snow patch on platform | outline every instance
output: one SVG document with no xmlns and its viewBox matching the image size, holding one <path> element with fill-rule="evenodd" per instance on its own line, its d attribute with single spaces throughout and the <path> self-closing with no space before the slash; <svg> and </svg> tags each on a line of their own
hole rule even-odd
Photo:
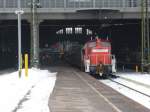
<svg viewBox="0 0 150 112">
<path fill-rule="evenodd" d="M 51 73 L 47 70 L 43 70 L 32 68 L 33 69 L 29 69 L 29 72 L 28 77 L 25 77 L 24 70 L 22 71 L 22 75 L 20 79 L 17 72 L 15 72 L 3 75 L 4 74 L 0 74 L 0 91 L 1 89 L 0 96 L 0 112 L 49 112 L 48 103 L 49 97 L 52 91 L 55 84 L 56 76 L 57 73 Z"/>
</svg>

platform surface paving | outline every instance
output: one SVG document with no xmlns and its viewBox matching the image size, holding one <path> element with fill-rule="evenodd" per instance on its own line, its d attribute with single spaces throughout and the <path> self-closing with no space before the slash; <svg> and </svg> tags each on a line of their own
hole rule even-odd
<svg viewBox="0 0 150 112">
<path fill-rule="evenodd" d="M 93 77 L 89 76 L 86 74 L 78 71 L 78 72 L 71 68 L 70 69 L 63 67 L 59 67 L 61 68 L 57 68 L 58 73 L 56 83 L 53 92 L 50 97 L 49 104 L 50 112 L 150 112 L 150 110 L 147 109 L 141 105 L 133 101 L 118 93 L 112 89 L 111 88 L 105 89 L 108 86 L 106 86 L 95 79 Z"/>
</svg>

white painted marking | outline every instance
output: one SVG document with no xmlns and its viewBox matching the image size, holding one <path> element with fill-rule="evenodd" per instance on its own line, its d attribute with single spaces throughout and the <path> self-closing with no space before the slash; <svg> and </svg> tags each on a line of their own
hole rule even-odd
<svg viewBox="0 0 150 112">
<path fill-rule="evenodd" d="M 93 49 L 92 52 L 99 53 L 104 52 L 108 52 L 108 49 Z"/>
</svg>

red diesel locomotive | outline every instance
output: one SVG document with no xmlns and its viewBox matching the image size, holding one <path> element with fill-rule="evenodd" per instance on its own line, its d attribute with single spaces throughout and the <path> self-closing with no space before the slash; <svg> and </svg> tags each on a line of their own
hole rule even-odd
<svg viewBox="0 0 150 112">
<path fill-rule="evenodd" d="M 92 40 L 86 43 L 82 49 L 82 54 L 81 52 L 82 60 L 82 64 L 83 62 L 85 72 L 89 72 L 91 74 L 97 74 L 101 76 L 105 76 L 109 74 L 113 74 L 111 73 L 116 72 L 116 65 L 115 67 L 116 63 L 115 56 L 111 54 L 111 45 L 110 41 L 106 40 L 101 40 L 103 39 L 96 38 L 96 40 Z"/>
</svg>

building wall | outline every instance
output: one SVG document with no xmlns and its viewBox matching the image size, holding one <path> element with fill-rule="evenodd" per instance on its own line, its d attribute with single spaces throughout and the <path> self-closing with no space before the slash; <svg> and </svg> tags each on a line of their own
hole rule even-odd
<svg viewBox="0 0 150 112">
<path fill-rule="evenodd" d="M 118 19 L 128 19 L 133 18 L 133 19 L 142 17 L 141 16 L 140 14 L 141 12 L 141 0 L 36 0 L 37 4 L 39 1 L 39 6 L 37 10 L 39 18 L 43 20 L 44 19 L 101 19 L 105 18 Z M 16 15 L 14 13 L 17 9 L 17 4 L 18 0 L 0 0 L 0 20 L 7 19 L 16 19 Z M 23 19 L 28 19 L 29 21 L 31 14 L 31 0 L 20 0 L 21 2 L 21 6 L 23 9 L 25 13 L 23 15 Z M 86 12 L 83 11 L 86 10 Z M 149 1 L 150 3 L 150 0 L 148 0 Z M 149 11 L 150 13 L 150 8 Z"/>
<path fill-rule="evenodd" d="M 98 8 L 109 7 L 107 8 L 112 7 L 139 7 L 140 5 L 140 1 L 142 0 L 36 0 L 40 2 L 42 8 Z M 0 0 L 0 8 L 16 8 L 17 6 L 17 1 L 19 0 Z M 24 8 L 30 7 L 30 4 L 31 0 L 21 0 L 21 4 L 23 5 L 20 5 Z"/>
</svg>

